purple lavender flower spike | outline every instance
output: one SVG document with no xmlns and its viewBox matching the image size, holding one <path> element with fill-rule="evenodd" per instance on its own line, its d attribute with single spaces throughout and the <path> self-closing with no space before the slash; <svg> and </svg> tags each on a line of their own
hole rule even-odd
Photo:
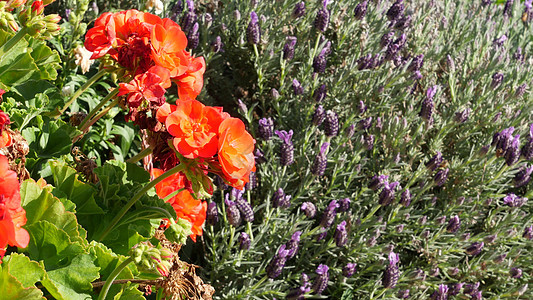
<svg viewBox="0 0 533 300">
<path fill-rule="evenodd" d="M 449 289 L 447 285 L 443 284 L 440 284 L 437 290 L 431 295 L 430 299 L 433 300 L 447 300 L 448 298 L 448 293 Z"/>
<path fill-rule="evenodd" d="M 512 278 L 519 278 L 521 277 L 523 272 L 521 272 L 523 271 L 519 268 L 514 267 L 510 269 L 509 273 Z"/>
<path fill-rule="evenodd" d="M 243 250 L 247 250 L 250 248 L 251 242 L 250 238 L 248 234 L 244 232 L 241 232 L 238 241 L 239 239 L 240 249 Z"/>
<path fill-rule="evenodd" d="M 305 2 L 303 1 L 296 4 L 293 10 L 292 17 L 296 19 L 297 18 L 299 18 L 305 15 L 306 9 Z"/>
<path fill-rule="evenodd" d="M 194 4 L 193 0 L 186 0 L 187 7 L 190 12 L 194 12 Z"/>
<path fill-rule="evenodd" d="M 391 251 L 389 254 L 389 264 L 386 269 L 383 275 L 382 283 L 385 289 L 386 288 L 394 288 L 396 285 L 398 281 L 399 277 L 400 274 L 399 269 L 397 264 L 399 263 L 399 255 Z"/>
<path fill-rule="evenodd" d="M 325 126 L 324 130 L 327 137 L 332 137 L 337 135 L 339 130 L 339 122 L 338 117 L 336 113 L 330 110 L 329 109 L 326 113 Z"/>
<path fill-rule="evenodd" d="M 460 219 L 457 215 L 452 217 L 451 217 L 448 223 L 446 230 L 450 233 L 454 233 L 458 231 L 460 227 L 461 223 Z"/>
<path fill-rule="evenodd" d="M 311 288 L 314 292 L 316 294 L 320 295 L 326 289 L 328 284 L 329 276 L 328 272 L 329 268 L 327 265 L 322 264 L 317 267 L 316 272 L 318 275 L 315 279 Z"/>
<path fill-rule="evenodd" d="M 493 244 L 497 237 L 497 234 L 493 234 L 495 235 L 490 235 L 484 238 L 484 242 L 488 244 Z"/>
<path fill-rule="evenodd" d="M 236 199 L 235 203 L 237 207 L 241 213 L 242 218 L 247 222 L 253 222 L 254 220 L 254 213 L 253 209 L 251 205 L 248 201 L 241 197 Z"/>
<path fill-rule="evenodd" d="M 294 161 L 294 147 L 291 140 L 293 135 L 293 130 L 289 130 L 288 134 L 287 132 L 283 130 L 281 131 L 277 131 L 276 129 L 275 133 L 283 142 L 282 146 L 281 144 L 280 159 L 281 163 L 283 166 L 287 166 L 291 165 Z"/>
<path fill-rule="evenodd" d="M 383 48 L 388 47 L 392 42 L 392 38 L 394 37 L 394 33 L 393 31 L 385 34 L 381 37 L 380 44 L 381 48 Z"/>
<path fill-rule="evenodd" d="M 492 88 L 494 89 L 500 85 L 503 81 L 504 77 L 503 73 L 496 72 L 498 73 L 493 74 L 492 78 L 491 87 Z"/>
<path fill-rule="evenodd" d="M 504 254 L 499 255 L 495 258 L 493 260 L 494 263 L 498 264 L 503 262 L 507 256 L 507 253 L 502 253 Z"/>
<path fill-rule="evenodd" d="M 280 188 L 275 192 L 273 200 L 273 206 L 276 207 L 286 208 L 290 207 L 290 202 L 291 196 L 285 194 L 282 188 Z"/>
<path fill-rule="evenodd" d="M 497 47 L 502 47 L 503 45 L 507 40 L 508 39 L 506 35 L 505 34 L 503 35 L 502 36 L 498 38 L 493 41 L 493 45 Z"/>
<path fill-rule="evenodd" d="M 360 120 L 357 125 L 360 130 L 366 130 L 370 128 L 372 124 L 372 117 L 370 117 Z"/>
<path fill-rule="evenodd" d="M 270 139 L 273 135 L 274 124 L 272 119 L 270 118 L 263 118 L 259 120 L 258 134 L 260 138 L 264 139 L 266 141 Z"/>
<path fill-rule="evenodd" d="M 314 218 L 316 214 L 316 208 L 314 204 L 310 202 L 303 202 L 300 208 L 308 218 Z"/>
<path fill-rule="evenodd" d="M 411 24 L 412 20 L 412 16 L 410 15 L 405 15 L 397 20 L 394 25 L 394 28 L 399 30 L 401 31 L 407 29 Z"/>
<path fill-rule="evenodd" d="M 454 296 L 458 295 L 464 284 L 462 283 L 455 283 L 457 284 L 452 284 L 448 291 L 448 295 L 453 296 Z"/>
<path fill-rule="evenodd" d="M 348 277 L 350 277 L 354 275 L 356 271 L 356 268 L 357 264 L 355 263 L 347 263 L 343 268 L 342 270 L 343 276 Z"/>
<path fill-rule="evenodd" d="M 471 110 L 470 108 L 466 108 L 465 110 L 458 112 L 455 113 L 454 121 L 461 124 L 467 121 L 471 112 Z"/>
<path fill-rule="evenodd" d="M 391 183 L 385 182 L 384 185 L 383 189 L 381 192 L 379 196 L 379 204 L 383 206 L 386 206 L 390 204 L 394 201 L 395 195 L 395 189 L 399 186 L 399 182 L 396 181 Z"/>
<path fill-rule="evenodd" d="M 402 290 L 398 291 L 397 296 L 397 297 L 401 299 L 405 299 L 409 298 L 410 294 L 410 290 L 408 289 L 404 290 Z"/>
<path fill-rule="evenodd" d="M 432 99 L 428 97 L 429 98 L 424 99 L 421 105 L 421 110 L 419 114 L 424 120 L 430 124 L 434 123 L 433 122 L 433 119 L 434 103 Z"/>
<path fill-rule="evenodd" d="M 444 161 L 442 155 L 443 154 L 439 151 L 437 151 L 435 156 L 434 156 L 430 159 L 426 165 L 427 168 L 432 171 L 436 170 L 442 163 Z"/>
<path fill-rule="evenodd" d="M 217 205 L 215 202 L 210 202 L 208 205 L 208 207 L 206 213 L 206 223 L 209 225 L 213 226 L 217 223 L 219 219 L 219 215 Z"/>
<path fill-rule="evenodd" d="M 520 152 L 520 135 L 515 135 L 515 136 L 510 146 L 505 153 L 505 161 L 508 166 L 512 166 L 513 165 L 519 160 Z"/>
<path fill-rule="evenodd" d="M 199 41 L 199 25 L 196 21 L 193 26 L 191 30 L 188 34 L 187 36 L 188 38 L 188 45 L 187 45 L 189 49 L 195 49 L 198 47 Z"/>
<path fill-rule="evenodd" d="M 342 221 L 339 225 L 338 223 L 334 236 L 337 247 L 344 247 L 346 244 L 348 240 L 348 234 L 346 228 L 346 221 Z"/>
<path fill-rule="evenodd" d="M 313 94 L 314 100 L 318 103 L 319 103 L 325 99 L 327 92 L 327 88 L 325 84 L 322 84 L 315 90 Z"/>
<path fill-rule="evenodd" d="M 515 187 L 521 187 L 528 184 L 531 178 L 531 174 L 533 173 L 533 166 L 529 166 L 529 167 L 526 165 L 521 168 L 519 172 L 515 175 L 514 182 Z"/>
<path fill-rule="evenodd" d="M 229 224 L 233 226 L 233 227 L 237 227 L 241 224 L 242 220 L 241 214 L 238 208 L 235 203 L 227 198 L 225 199 L 225 203 L 227 206 L 227 216 Z"/>
<path fill-rule="evenodd" d="M 527 141 L 524 145 L 521 150 L 521 156 L 526 160 L 532 160 L 533 158 L 533 124 L 531 124 L 530 127 L 529 136 Z"/>
<path fill-rule="evenodd" d="M 224 47 L 224 43 L 222 41 L 220 36 L 217 36 L 213 42 L 211 44 L 213 52 L 217 53 L 220 52 L 224 52 L 223 47 Z"/>
<path fill-rule="evenodd" d="M 247 37 L 248 43 L 253 44 L 259 44 L 261 39 L 261 33 L 259 23 L 259 19 L 257 15 L 253 10 L 250 14 L 250 21 L 248 25 L 246 33 Z"/>
<path fill-rule="evenodd" d="M 505 129 L 500 132 L 496 132 L 493 136 L 492 145 L 496 146 L 496 150 L 501 153 L 502 153 L 500 156 L 504 154 L 508 149 L 511 145 L 513 139 L 512 135 L 515 129 L 514 127 L 510 127 Z"/>
<path fill-rule="evenodd" d="M 327 8 L 328 0 L 324 0 L 323 5 L 323 6 L 318 12 L 314 22 L 315 29 L 321 32 L 325 32 L 328 26 L 330 17 L 330 13 L 328 9 Z"/>
<path fill-rule="evenodd" d="M 391 21 L 396 21 L 403 13 L 405 8 L 403 2 L 403 0 L 396 0 L 386 13 L 386 15 L 390 22 Z"/>
<path fill-rule="evenodd" d="M 339 206 L 339 212 L 345 212 L 349 211 L 350 207 L 351 200 L 348 198 L 343 198 L 338 200 Z"/>
<path fill-rule="evenodd" d="M 528 86 L 525 82 L 524 84 L 522 84 L 517 88 L 515 93 L 515 97 L 520 99 L 521 98 L 523 97 L 526 92 L 527 88 L 528 90 Z"/>
<path fill-rule="evenodd" d="M 354 10 L 354 15 L 355 19 L 360 20 L 362 20 L 365 16 L 367 11 L 368 1 L 366 0 L 357 4 Z"/>
<path fill-rule="evenodd" d="M 470 246 L 466 248 L 466 252 L 468 255 L 475 256 L 481 253 L 482 250 L 484 246 L 484 242 L 475 242 L 470 245 Z"/>
<path fill-rule="evenodd" d="M 325 228 L 330 228 L 333 223 L 334 222 L 338 207 L 340 206 L 337 202 L 336 200 L 332 200 L 329 204 L 322 216 L 321 222 L 320 225 Z"/>
<path fill-rule="evenodd" d="M 404 207 L 408 207 L 410 205 L 411 201 L 411 194 L 409 189 L 407 189 L 403 192 L 402 192 L 400 200 L 400 205 L 401 203 Z"/>
<path fill-rule="evenodd" d="M 317 242 L 323 240 L 327 235 L 327 229 L 323 227 L 321 227 L 319 235 L 318 233 L 316 237 Z"/>
<path fill-rule="evenodd" d="M 304 89 L 300 82 L 296 79 L 293 79 L 292 84 L 293 90 L 295 95 L 300 95 L 304 93 Z"/>
<path fill-rule="evenodd" d="M 267 276 L 272 279 L 278 277 L 281 273 L 283 269 L 288 258 L 289 251 L 287 250 L 285 245 L 282 245 L 279 249 L 276 255 L 275 255 L 267 266 L 266 269 Z"/>
<path fill-rule="evenodd" d="M 320 126 L 325 119 L 326 118 L 325 111 L 322 105 L 318 105 L 313 115 L 312 120 L 313 125 L 318 126 Z"/>
<path fill-rule="evenodd" d="M 326 169 L 327 161 L 326 152 L 329 146 L 329 143 L 323 143 L 320 149 L 319 153 L 315 158 L 313 165 L 311 167 L 311 173 L 316 176 L 320 176 L 324 175 Z"/>
<path fill-rule="evenodd" d="M 365 147 L 368 151 L 371 151 L 373 149 L 374 145 L 375 138 L 374 135 L 370 135 L 366 134 L 365 133 L 363 143 Z"/>
<path fill-rule="evenodd" d="M 283 59 L 288 60 L 289 60 L 293 59 L 295 51 L 295 47 L 297 40 L 298 39 L 294 36 L 288 36 L 285 44 L 283 50 Z"/>
<path fill-rule="evenodd" d="M 531 240 L 533 239 L 533 225 L 529 225 L 531 226 L 525 228 L 523 233 L 522 237 L 526 239 Z"/>
<path fill-rule="evenodd" d="M 424 61 L 424 56 L 425 55 L 421 54 L 414 57 L 408 68 L 409 71 L 413 72 L 418 71 L 422 68 Z"/>
<path fill-rule="evenodd" d="M 447 180 L 449 171 L 449 168 L 444 168 L 446 169 L 439 169 L 435 175 L 434 180 L 436 186 L 440 186 L 444 185 Z"/>
<path fill-rule="evenodd" d="M 302 233 L 301 231 L 297 231 L 295 232 L 294 232 L 290 239 L 287 243 L 286 246 L 286 250 L 289 251 L 287 257 L 289 259 L 293 257 L 297 254 L 298 249 L 301 235 Z"/>
<path fill-rule="evenodd" d="M 509 17 L 510 16 L 512 7 L 514 0 L 507 0 L 504 6 L 503 12 L 503 16 L 505 17 Z"/>
<path fill-rule="evenodd" d="M 389 177 L 388 175 L 375 175 L 371 180 L 368 186 L 371 189 L 375 191 L 376 191 L 384 186 L 387 181 Z"/>
</svg>

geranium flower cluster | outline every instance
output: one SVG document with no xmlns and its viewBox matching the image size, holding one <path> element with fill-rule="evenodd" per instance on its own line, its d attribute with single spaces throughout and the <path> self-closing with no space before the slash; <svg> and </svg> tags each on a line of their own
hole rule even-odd
<svg viewBox="0 0 533 300">
<path fill-rule="evenodd" d="M 26 224 L 26 212 L 21 206 L 20 185 L 15 172 L 9 169 L 8 159 L 4 156 L 0 154 L 0 260 L 5 254 L 7 245 L 23 248 L 27 247 L 30 239 L 28 232 L 21 227 Z"/>
<path fill-rule="evenodd" d="M 127 95 L 128 106 L 135 112 L 139 107 L 148 108 L 156 108 L 165 102 L 164 93 L 171 85 L 171 81 L 177 83 L 179 96 L 183 99 L 190 98 L 194 99 L 200 92 L 203 85 L 203 76 L 205 69 L 205 62 L 203 57 L 194 57 L 186 51 L 187 39 L 185 34 L 177 23 L 167 18 L 162 19 L 155 15 L 134 10 L 128 10 L 115 13 L 108 12 L 103 14 L 95 21 L 95 26 L 86 33 L 85 47 L 93 53 L 91 59 L 105 58 L 106 67 L 118 67 L 118 71 L 128 82 L 120 84 L 120 90 L 119 95 Z"/>
</svg>

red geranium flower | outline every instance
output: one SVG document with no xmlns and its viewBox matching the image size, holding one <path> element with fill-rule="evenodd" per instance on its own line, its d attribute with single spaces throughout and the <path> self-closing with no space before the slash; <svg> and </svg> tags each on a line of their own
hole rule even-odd
<svg viewBox="0 0 533 300">
<path fill-rule="evenodd" d="M 204 58 L 202 57 L 192 58 L 191 56 L 187 71 L 182 75 L 174 79 L 178 86 L 178 94 L 180 98 L 186 98 L 186 97 L 194 99 L 199 95 L 203 86 L 203 76 L 205 72 L 206 66 Z"/>
<path fill-rule="evenodd" d="M 128 102 L 129 106 L 135 108 L 140 106 L 144 99 L 158 106 L 163 104 L 165 99 L 164 96 L 166 90 L 171 84 L 168 70 L 158 66 L 154 66 L 146 72 L 138 75 L 129 83 L 119 83 L 119 92 L 118 96 L 128 94 Z"/>
</svg>

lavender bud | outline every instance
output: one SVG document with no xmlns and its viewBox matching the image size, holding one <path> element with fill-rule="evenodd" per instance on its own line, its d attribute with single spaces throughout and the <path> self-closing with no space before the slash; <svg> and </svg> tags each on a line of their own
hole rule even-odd
<svg viewBox="0 0 533 300">
<path fill-rule="evenodd" d="M 254 152 L 254 157 L 256 164 L 258 164 L 266 162 L 266 160 L 264 156 L 264 153 L 258 148 L 256 148 Z"/>
<path fill-rule="evenodd" d="M 304 273 L 302 273 L 301 276 L 302 285 L 299 287 L 292 290 L 287 294 L 286 299 L 291 300 L 303 300 L 305 294 L 310 292 L 311 290 L 309 281 L 309 277 Z"/>
<path fill-rule="evenodd" d="M 418 71 L 422 68 L 424 61 L 424 55 L 422 54 L 418 55 L 412 60 L 412 61 L 408 68 L 409 71 L 413 72 Z"/>
<path fill-rule="evenodd" d="M 421 106 L 421 110 L 419 115 L 425 120 L 429 123 L 431 124 L 433 120 L 432 115 L 433 115 L 434 107 L 434 103 L 432 99 L 428 98 L 427 98 L 422 102 Z"/>
<path fill-rule="evenodd" d="M 313 115 L 312 120 L 313 125 L 318 126 L 320 126 L 326 117 L 325 112 L 325 111 L 322 105 L 318 105 Z"/>
<path fill-rule="evenodd" d="M 450 55 L 447 55 L 447 62 L 448 72 L 453 74 L 454 72 L 455 74 L 455 63 L 453 59 Z"/>
<path fill-rule="evenodd" d="M 493 45 L 497 47 L 502 47 L 505 42 L 508 39 L 506 35 L 505 34 L 503 35 L 502 36 L 498 38 L 493 41 Z"/>
<path fill-rule="evenodd" d="M 449 168 L 445 168 L 447 169 L 439 169 L 434 178 L 434 181 L 436 186 L 440 186 L 444 185 L 447 180 L 449 171 Z"/>
<path fill-rule="evenodd" d="M 327 229 L 323 227 L 321 227 L 319 235 L 318 233 L 316 237 L 317 242 L 323 240 L 327 235 Z"/>
<path fill-rule="evenodd" d="M 235 203 L 227 198 L 226 197 L 225 201 L 227 208 L 227 216 L 229 224 L 233 226 L 233 227 L 237 227 L 241 224 L 242 220 L 240 212 L 238 208 Z"/>
<path fill-rule="evenodd" d="M 314 58 L 312 66 L 315 73 L 324 73 L 326 69 L 327 65 L 327 61 L 325 55 L 320 54 Z"/>
<path fill-rule="evenodd" d="M 315 29 L 321 32 L 325 32 L 328 26 L 330 17 L 330 13 L 327 7 L 328 0 L 324 0 L 323 5 L 323 6 L 318 12 L 314 22 Z"/>
<path fill-rule="evenodd" d="M 338 225 L 337 226 L 334 236 L 337 247 L 341 247 L 345 246 L 348 240 L 348 234 L 346 228 L 346 221 L 343 221 Z"/>
<path fill-rule="evenodd" d="M 508 150 L 512 143 L 513 138 L 512 133 L 513 133 L 515 128 L 514 127 L 510 127 L 505 129 L 500 132 L 496 132 L 493 136 L 493 139 L 491 145 L 496 146 L 496 148 L 497 152 L 504 153 Z"/>
<path fill-rule="evenodd" d="M 455 233 L 459 230 L 461 223 L 461 222 L 458 216 L 457 215 L 452 217 L 451 217 L 448 223 L 448 225 L 446 229 L 448 233 Z"/>
<path fill-rule="evenodd" d="M 297 79 L 293 79 L 292 84 L 293 90 L 295 95 L 300 95 L 304 93 L 304 89 L 303 87 Z"/>
<path fill-rule="evenodd" d="M 249 183 L 248 181 L 245 185 L 245 190 L 251 191 L 251 190 L 255 189 L 258 185 L 256 172 L 251 171 L 249 175 Z"/>
<path fill-rule="evenodd" d="M 241 232 L 239 238 L 238 238 L 241 250 L 247 250 L 250 248 L 251 242 L 250 238 L 248 234 L 244 232 Z"/>
<path fill-rule="evenodd" d="M 503 16 L 505 17 L 509 17 L 511 12 L 512 7 L 514 0 L 507 0 L 504 6 L 503 12 Z"/>
<path fill-rule="evenodd" d="M 189 11 L 182 17 L 181 22 L 181 27 L 183 31 L 183 32 L 188 33 L 190 32 L 197 20 L 197 15 L 193 12 L 195 11 Z"/>
<path fill-rule="evenodd" d="M 484 242 L 488 244 L 494 243 L 495 239 L 496 241 L 497 236 L 495 233 L 494 235 L 490 235 L 484 238 Z"/>
<path fill-rule="evenodd" d="M 530 127 L 529 136 L 527 141 L 521 150 L 521 156 L 526 160 L 532 160 L 533 158 L 533 124 L 531 124 Z"/>
<path fill-rule="evenodd" d="M 291 196 L 285 194 L 282 188 L 279 188 L 275 193 L 273 197 L 273 206 L 276 207 L 287 208 L 290 206 L 290 202 Z"/>
<path fill-rule="evenodd" d="M 471 112 L 471 109 L 469 108 L 466 109 L 460 112 L 456 112 L 455 114 L 454 121 L 458 123 L 463 123 L 467 121 Z"/>
<path fill-rule="evenodd" d="M 405 299 L 409 298 L 410 294 L 410 290 L 408 289 L 404 290 L 399 290 L 397 294 L 397 297 L 401 299 Z"/>
<path fill-rule="evenodd" d="M 315 279 L 311 288 L 314 292 L 316 294 L 320 295 L 327 288 L 329 277 L 328 271 L 329 269 L 327 265 L 322 264 L 317 267 L 316 272 L 318 275 Z"/>
<path fill-rule="evenodd" d="M 264 139 L 266 141 L 270 139 L 273 135 L 274 124 L 272 119 L 270 118 L 263 118 L 259 120 L 258 134 L 260 138 Z"/>
<path fill-rule="evenodd" d="M 396 0 L 386 13 L 386 15 L 389 21 L 395 21 L 402 15 L 405 8 L 404 7 L 403 0 Z"/>
<path fill-rule="evenodd" d="M 267 275 L 269 278 L 274 279 L 280 275 L 285 265 L 286 261 L 288 258 L 289 251 L 285 249 L 287 247 L 284 245 L 282 245 L 275 256 L 272 259 L 268 265 L 267 264 L 266 271 Z"/>
<path fill-rule="evenodd" d="M 223 44 L 220 36 L 217 36 L 213 42 L 211 44 L 213 52 L 217 53 L 220 52 L 224 52 L 223 48 L 224 46 L 224 44 Z"/>
<path fill-rule="evenodd" d="M 188 34 L 187 36 L 188 38 L 188 45 L 187 45 L 189 49 L 195 49 L 198 47 L 199 41 L 199 26 L 197 22 L 195 22 L 191 30 Z"/>
<path fill-rule="evenodd" d="M 375 138 L 374 135 L 366 135 L 365 133 L 363 143 L 368 151 L 371 151 L 373 149 L 374 145 Z"/>
<path fill-rule="evenodd" d="M 338 200 L 339 206 L 339 212 L 345 212 L 349 211 L 350 207 L 351 200 L 348 198 L 343 198 Z"/>
<path fill-rule="evenodd" d="M 349 139 L 351 139 L 355 133 L 355 126 L 356 125 L 352 124 L 346 128 L 345 131 L 345 136 Z"/>
<path fill-rule="evenodd" d="M 293 18 L 299 18 L 305 15 L 306 9 L 305 2 L 303 1 L 298 3 L 297 3 L 294 8 L 292 15 Z"/>
<path fill-rule="evenodd" d="M 294 161 L 294 148 L 291 140 L 293 135 L 293 131 L 291 130 L 287 133 L 286 131 L 282 130 L 283 131 L 278 131 L 276 130 L 275 132 L 280 138 L 283 142 L 282 146 L 281 144 L 280 159 L 281 163 L 283 166 L 287 166 L 291 165 Z"/>
<path fill-rule="evenodd" d="M 338 204 L 336 200 L 332 200 L 324 212 L 321 220 L 320 225 L 325 228 L 330 228 L 334 221 L 337 213 L 337 209 L 340 205 Z"/>
<path fill-rule="evenodd" d="M 440 216 L 442 217 L 438 217 L 436 220 L 436 224 L 439 225 L 443 225 L 446 221 L 446 216 Z"/>
<path fill-rule="evenodd" d="M 339 122 L 338 117 L 336 113 L 330 110 L 326 111 L 325 126 L 324 130 L 327 137 L 332 137 L 337 135 L 338 134 L 339 126 Z"/>
<path fill-rule="evenodd" d="M 432 171 L 436 170 L 443 162 L 444 161 L 442 155 L 443 154 L 439 151 L 437 151 L 436 155 L 431 158 L 426 165 L 427 168 Z"/>
<path fill-rule="evenodd" d="M 292 234 L 291 239 L 287 242 L 286 246 L 286 250 L 289 251 L 288 254 L 287 259 L 289 259 L 295 256 L 298 250 L 300 239 L 302 233 L 301 231 L 297 231 Z"/>
<path fill-rule="evenodd" d="M 328 150 L 329 144 L 330 143 L 323 143 L 320 149 L 320 153 L 316 156 L 313 164 L 311 167 L 311 173 L 316 176 L 320 176 L 324 175 L 326 168 L 327 162 L 326 151 Z"/>
<path fill-rule="evenodd" d="M 400 200 L 400 205 L 401 203 L 404 207 L 408 207 L 410 205 L 411 201 L 411 194 L 408 188 L 403 192 L 402 192 Z"/>
<path fill-rule="evenodd" d="M 400 273 L 397 264 L 399 261 L 399 256 L 393 252 L 389 252 L 389 264 L 386 269 L 383 275 L 382 283 L 385 289 L 386 288 L 394 288 L 396 285 L 398 281 Z"/>
<path fill-rule="evenodd" d="M 358 129 L 361 130 L 366 130 L 370 128 L 372 124 L 372 117 L 371 117 L 364 119 L 360 120 L 357 124 Z"/>
<path fill-rule="evenodd" d="M 529 183 L 531 176 L 533 172 L 533 166 L 528 167 L 525 164 L 515 176 L 514 181 L 515 187 L 521 187 Z"/>
<path fill-rule="evenodd" d="M 436 267 L 436 268 L 430 270 L 429 275 L 429 276 L 434 277 L 436 277 L 440 275 L 440 268 Z"/>
<path fill-rule="evenodd" d="M 429 239 L 429 238 L 431 234 L 430 230 L 426 230 L 422 232 L 421 237 L 423 239 L 427 239 L 425 240 Z"/>
<path fill-rule="evenodd" d="M 275 100 L 277 100 L 280 96 L 279 92 L 275 89 L 273 88 L 271 91 L 271 97 Z"/>
<path fill-rule="evenodd" d="M 260 44 L 261 34 L 259 23 L 259 20 L 257 15 L 253 10 L 250 14 L 250 18 L 251 18 L 247 28 L 246 34 L 248 42 L 248 43 L 253 44 Z"/>
<path fill-rule="evenodd" d="M 379 197 L 379 204 L 383 206 L 386 206 L 390 204 L 394 201 L 395 195 L 395 188 L 399 186 L 399 182 L 395 181 L 397 182 L 390 183 L 386 182 L 385 181 L 383 189 L 380 194 Z"/>
<path fill-rule="evenodd" d="M 355 263 L 348 263 L 343 267 L 342 272 L 345 277 L 350 277 L 354 275 L 356 271 L 356 268 L 357 264 Z"/>
<path fill-rule="evenodd" d="M 519 160 L 520 152 L 520 135 L 516 135 L 511 143 L 510 147 L 509 147 L 505 153 L 505 161 L 508 166 L 512 166 L 513 165 Z"/>
<path fill-rule="evenodd" d="M 368 186 L 371 189 L 375 191 L 376 191 L 384 186 L 387 181 L 389 176 L 387 175 L 377 175 L 373 176 Z"/>
<path fill-rule="evenodd" d="M 360 20 L 362 20 L 365 16 L 367 11 L 368 1 L 364 0 L 366 1 L 360 2 L 362 3 L 357 4 L 354 10 L 354 15 L 355 19 Z"/>
<path fill-rule="evenodd" d="M 213 226 L 218 222 L 219 218 L 218 210 L 217 205 L 215 202 L 210 202 L 208 205 L 206 213 L 206 223 L 212 226 Z"/>
<path fill-rule="evenodd" d="M 403 224 L 401 224 L 396 227 L 396 232 L 399 233 L 403 232 L 405 225 Z"/>
<path fill-rule="evenodd" d="M 435 292 L 431 295 L 430 299 L 433 300 L 447 300 L 448 298 L 448 291 L 449 289 L 447 285 L 443 284 L 441 284 Z"/>
<path fill-rule="evenodd" d="M 511 268 L 509 273 L 512 278 L 520 278 L 522 275 L 522 270 L 518 268 L 512 267 L 514 268 Z"/>
<path fill-rule="evenodd" d="M 411 25 L 412 17 L 411 15 L 406 15 L 397 20 L 394 25 L 394 28 L 399 30 L 401 31 L 406 29 Z"/>
<path fill-rule="evenodd" d="M 455 283 L 457 284 L 452 284 L 448 291 L 448 295 L 453 296 L 458 295 L 464 284 L 462 283 Z"/>
<path fill-rule="evenodd" d="M 300 208 L 308 218 L 314 218 L 314 217 L 316 214 L 316 208 L 314 204 L 310 202 L 303 202 Z"/>
<path fill-rule="evenodd" d="M 254 213 L 251 204 L 246 200 L 241 197 L 236 200 L 235 203 L 237 207 L 241 213 L 242 218 L 247 222 L 253 222 L 254 218 Z"/>
<path fill-rule="evenodd" d="M 289 60 L 293 59 L 295 51 L 295 47 L 297 40 L 297 38 L 293 36 L 289 36 L 288 35 L 287 40 L 283 48 L 283 59 L 288 60 Z"/>
<path fill-rule="evenodd" d="M 388 47 L 392 42 L 392 40 L 394 36 L 394 31 L 387 33 L 382 36 L 380 42 L 380 46 L 383 48 Z"/>
<path fill-rule="evenodd" d="M 491 88 L 495 89 L 497 87 L 501 84 L 504 78 L 504 77 L 503 73 L 498 73 L 497 71 L 492 77 Z"/>
<path fill-rule="evenodd" d="M 448 270 L 448 274 L 451 276 L 455 276 L 456 275 L 460 272 L 459 268 L 455 267 L 453 267 Z"/>
<path fill-rule="evenodd" d="M 427 215 L 426 217 L 425 215 L 421 217 L 418 222 L 420 226 L 421 225 L 422 225 L 426 224 L 427 220 Z"/>
<path fill-rule="evenodd" d="M 318 103 L 319 103 L 325 99 L 327 92 L 327 88 L 325 84 L 322 84 L 315 90 L 313 94 L 314 100 Z"/>
<path fill-rule="evenodd" d="M 495 258 L 493 260 L 494 263 L 498 264 L 503 262 L 507 256 L 507 254 L 505 253 L 500 255 L 499 255 Z"/>
<path fill-rule="evenodd" d="M 524 95 L 528 87 L 526 83 L 525 83 L 521 85 L 516 89 L 515 96 L 517 98 L 522 98 Z"/>
<path fill-rule="evenodd" d="M 475 242 L 470 245 L 470 246 L 466 248 L 466 252 L 468 255 L 475 256 L 481 253 L 482 250 L 484 246 L 484 242 Z"/>
</svg>

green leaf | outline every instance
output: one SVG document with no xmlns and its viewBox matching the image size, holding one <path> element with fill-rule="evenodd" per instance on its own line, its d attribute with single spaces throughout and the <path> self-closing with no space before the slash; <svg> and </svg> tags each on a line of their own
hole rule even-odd
<svg viewBox="0 0 533 300">
<path fill-rule="evenodd" d="M 50 193 L 49 188 L 43 189 L 32 180 L 25 180 L 21 186 L 21 205 L 26 211 L 27 222 L 25 226 L 30 226 L 44 220 L 49 222 L 67 234 L 70 240 L 74 242 L 78 242 L 82 245 L 87 245 L 86 237 L 81 235 L 78 229 L 79 225 L 75 214 L 71 212 L 66 211 L 64 206 L 61 201 Z"/>
<path fill-rule="evenodd" d="M 30 258 L 38 261 L 43 260 L 47 270 L 59 268 L 66 265 L 76 256 L 85 251 L 83 245 L 79 242 L 74 242 L 70 239 L 68 234 L 48 221 L 43 220 L 26 227 L 30 235 L 30 241 L 27 249 Z"/>
<path fill-rule="evenodd" d="M 42 299 L 43 295 L 40 290 L 34 287 L 29 287 L 25 288 L 24 285 L 11 274 L 10 273 L 10 267 L 3 263 L 0 266 L 0 294 L 3 299 Z"/>
<path fill-rule="evenodd" d="M 52 161 L 50 163 L 55 185 L 54 193 L 57 191 L 61 191 L 67 198 L 76 204 L 76 210 L 78 215 L 85 215 L 102 214 L 105 212 L 96 203 L 94 196 L 96 193 L 96 189 L 89 184 L 84 183 L 80 181 L 78 173 L 64 162 Z"/>
<path fill-rule="evenodd" d="M 0 58 L 0 88 L 9 90 L 10 87 L 20 84 L 31 78 L 33 74 L 38 68 L 30 54 L 31 49 L 28 48 L 28 42 L 24 40 L 20 40 L 14 47 Z M 12 35 L 0 29 L 0 40 L 8 40 Z"/>
<path fill-rule="evenodd" d="M 113 299 L 116 300 L 122 299 L 123 300 L 145 300 L 146 298 L 144 297 L 142 292 L 137 289 L 137 285 L 129 282 L 128 283 L 121 286 L 121 291 L 115 295 Z"/>
<path fill-rule="evenodd" d="M 42 282 L 43 286 L 49 291 L 52 296 L 59 300 L 91 299 L 90 293 L 92 292 L 92 287 L 91 282 L 99 278 L 99 267 L 95 266 L 94 261 L 94 256 L 87 254 L 81 254 L 73 258 L 72 262 L 67 266 L 52 271 L 48 271 L 46 277 Z"/>
<path fill-rule="evenodd" d="M 17 253 L 13 253 L 10 255 L 5 257 L 2 264 L 4 268 L 7 268 L 9 273 L 14 276 L 21 284 L 24 288 L 35 287 L 35 283 L 43 280 L 45 275 L 45 271 L 42 266 L 38 263 L 30 260 L 27 256 Z"/>
<path fill-rule="evenodd" d="M 31 55 L 40 72 L 33 75 L 31 79 L 42 80 L 55 80 L 57 77 L 57 72 L 56 70 L 60 68 L 60 64 L 61 60 L 57 51 L 53 50 L 46 45 L 43 41 L 31 38 L 29 40 L 29 47 L 32 47 Z"/>
</svg>

